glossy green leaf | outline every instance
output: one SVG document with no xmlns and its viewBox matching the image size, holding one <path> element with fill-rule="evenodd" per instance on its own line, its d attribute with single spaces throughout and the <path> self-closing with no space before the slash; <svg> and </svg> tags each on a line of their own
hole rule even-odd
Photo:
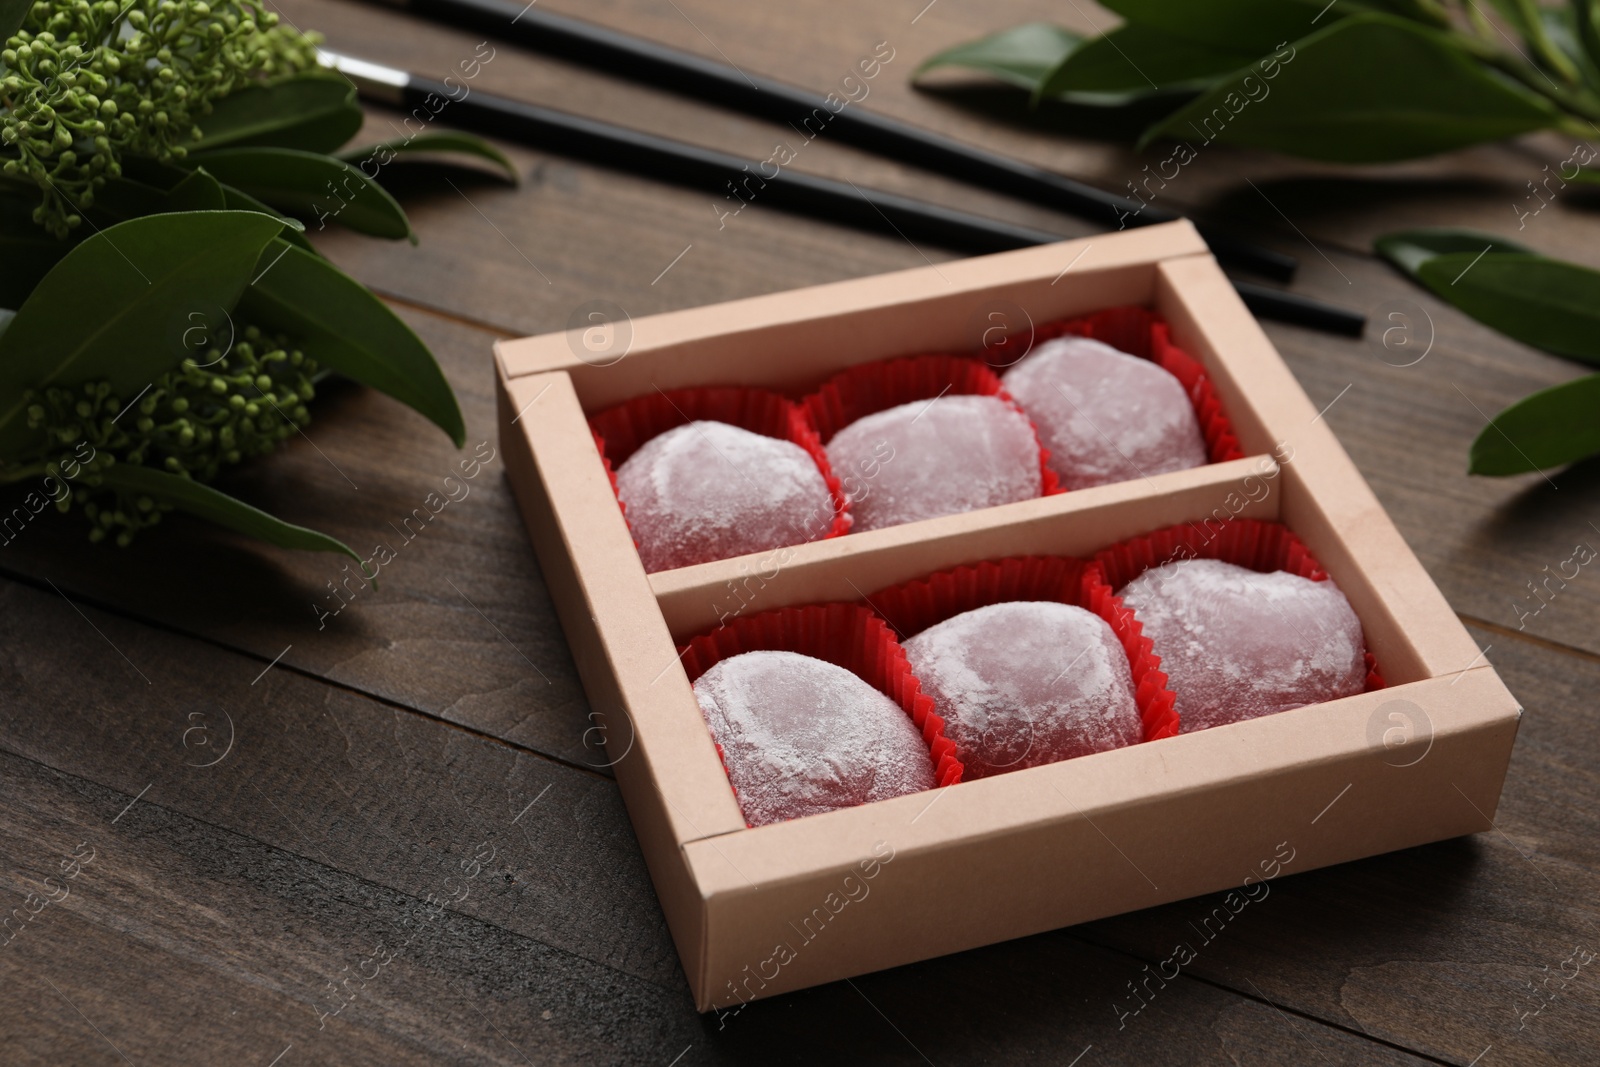
<svg viewBox="0 0 1600 1067">
<path fill-rule="evenodd" d="M 1038 89 L 1043 81 L 1084 40 L 1080 34 L 1046 23 L 1029 23 L 955 46 L 932 56 L 917 68 L 914 77 L 930 70 L 953 67 L 977 71 L 1007 83 L 1033 91 Z"/>
<path fill-rule="evenodd" d="M 1439 32 L 1392 16 L 1368 14 L 1347 18 L 1293 45 L 1274 79 L 1265 79 L 1252 69 L 1224 79 L 1144 135 L 1141 144 L 1160 136 L 1222 141 L 1332 162 L 1371 163 L 1427 156 L 1476 143 L 1497 140 L 1549 126 L 1561 117 L 1545 99 L 1482 66 Z"/>
<path fill-rule="evenodd" d="M 1286 42 L 1298 40 L 1338 20 L 1356 6 L 1344 1 L 1331 5 L 1305 0 L 1208 0 L 1202 4 L 1185 0 L 1103 0 L 1101 5 L 1117 13 L 1127 21 L 1220 50 L 1242 52 L 1260 56 Z"/>
<path fill-rule="evenodd" d="M 323 365 L 400 400 L 443 428 L 459 448 L 465 441 L 465 427 L 455 396 L 429 349 L 380 299 L 326 261 L 278 239 L 262 256 L 259 276 L 238 302 L 241 319 L 296 338 L 307 353 Z"/>
<path fill-rule="evenodd" d="M 1541 27 L 1551 45 L 1569 60 L 1583 82 L 1593 89 L 1600 85 L 1600 70 L 1589 53 L 1583 37 L 1582 10 L 1591 0 L 1573 0 L 1571 6 L 1556 8 L 1540 7 L 1538 11 Z"/>
<path fill-rule="evenodd" d="M 1258 54 L 1214 47 L 1177 36 L 1141 23 L 1129 23 L 1074 50 L 1040 85 L 1040 95 L 1056 95 L 1068 92 L 1112 92 L 1145 91 L 1157 88 L 1198 87 L 1253 63 Z"/>
<path fill-rule="evenodd" d="M 476 136 L 452 131 L 448 132 L 425 133 L 337 153 L 337 158 L 360 169 L 363 174 L 371 173 L 375 179 L 379 170 L 395 157 L 414 154 L 450 154 L 474 156 L 494 164 L 514 186 L 520 183 L 520 176 L 511 160 L 492 144 Z"/>
<path fill-rule="evenodd" d="M 1532 254 L 1532 250 L 1501 236 L 1481 231 L 1459 228 L 1417 228 L 1384 235 L 1373 243 L 1376 252 L 1413 277 L 1422 263 L 1438 255 L 1462 252 L 1504 252 Z"/>
<path fill-rule="evenodd" d="M 1386 13 L 1439 28 L 1448 28 L 1452 22 L 1443 5 L 1434 0 L 1349 0 L 1336 7 L 1335 11 L 1345 10 L 1352 14 L 1367 10 Z"/>
<path fill-rule="evenodd" d="M 131 395 L 184 358 L 182 338 L 186 310 L 231 309 L 251 279 L 262 251 L 282 227 L 277 218 L 248 212 L 219 211 L 153 215 L 114 225 L 78 244 L 39 282 L 0 341 L 0 458 L 28 439 L 23 397 L 26 388 L 106 378 L 119 395 Z"/>
<path fill-rule="evenodd" d="M 363 119 L 354 87 L 344 76 L 325 72 L 308 72 L 265 85 L 245 87 L 216 102 L 212 113 L 199 121 L 204 135 L 190 150 L 203 151 L 225 147 L 270 146 L 294 148 L 315 152 L 333 152 L 343 146 L 360 129 Z"/>
<path fill-rule="evenodd" d="M 1557 467 L 1600 452 L 1600 375 L 1591 375 L 1531 394 L 1497 414 L 1471 445 L 1469 471 L 1475 474 L 1502 476 Z"/>
<path fill-rule="evenodd" d="M 6 41 L 20 29 L 29 11 L 33 5 L 34 0 L 0 0 L 0 43 Z"/>
<path fill-rule="evenodd" d="M 415 239 L 403 209 L 389 193 L 350 164 L 321 153 L 274 147 L 245 147 L 190 154 L 187 163 L 205 168 L 221 181 L 280 210 L 316 222 L 318 230 L 332 220 L 369 235 L 394 239 Z"/>
<path fill-rule="evenodd" d="M 301 221 L 285 215 L 268 205 L 231 186 L 224 184 L 221 188 L 227 209 L 256 211 L 278 217 L 284 222 L 284 231 L 279 235 L 291 243 L 311 253 L 320 255 L 304 234 L 305 226 Z"/>
<path fill-rule="evenodd" d="M 1586 70 L 1590 73 L 1600 71 L 1600 0 L 1571 0 L 1572 20 L 1575 33 L 1589 62 Z M 1590 82 L 1592 87 L 1600 87 L 1600 80 Z"/>
<path fill-rule="evenodd" d="M 1416 277 L 1436 293 L 1475 319 L 1516 340 L 1574 360 L 1600 366 L 1600 271 L 1533 254 L 1509 252 L 1455 252 L 1426 259 L 1416 271 Z M 1600 422 L 1600 408 L 1594 416 Z"/>
<path fill-rule="evenodd" d="M 286 522 L 214 488 L 189 478 L 142 466 L 119 463 L 104 470 L 104 482 L 110 488 L 143 495 L 168 503 L 174 508 L 241 533 L 283 548 L 342 553 L 359 562 L 361 557 L 341 541 L 320 532 Z"/>
<path fill-rule="evenodd" d="M 220 185 L 214 177 L 202 171 L 184 172 L 183 178 L 169 189 L 124 177 L 111 179 L 98 191 L 92 211 L 95 216 L 117 222 L 153 214 L 203 210 L 222 210 L 227 206 Z"/>
<path fill-rule="evenodd" d="M 1512 29 L 1526 44 L 1526 48 L 1541 65 L 1553 71 L 1563 80 L 1575 79 L 1577 71 L 1571 59 L 1559 49 L 1548 34 L 1549 24 L 1542 14 L 1541 5 L 1534 0 L 1488 0 Z M 1523 48 L 1518 46 L 1517 51 L 1521 52 Z"/>
<path fill-rule="evenodd" d="M 20 306 L 44 276 L 72 247 L 69 242 L 56 239 L 32 221 L 31 213 L 38 200 L 0 193 L 0 308 L 14 309 Z"/>
</svg>

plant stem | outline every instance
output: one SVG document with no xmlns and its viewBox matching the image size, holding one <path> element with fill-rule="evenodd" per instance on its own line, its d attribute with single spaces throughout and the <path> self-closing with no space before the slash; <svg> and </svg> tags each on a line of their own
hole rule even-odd
<svg viewBox="0 0 1600 1067">
<path fill-rule="evenodd" d="M 1494 32 L 1493 28 L 1474 0 L 1463 0 L 1465 10 L 1469 24 L 1484 42 L 1494 42 Z"/>
<path fill-rule="evenodd" d="M 1516 0 L 1516 5 L 1521 15 L 1524 37 L 1546 64 L 1571 86 L 1579 82 L 1579 74 L 1571 59 L 1554 44 L 1547 33 L 1537 4 L 1532 0 Z"/>
<path fill-rule="evenodd" d="M 1583 119 L 1564 117 L 1552 127 L 1566 133 L 1587 140 L 1593 138 L 1600 137 L 1600 131 L 1595 122 Z"/>
<path fill-rule="evenodd" d="M 1450 35 L 1454 43 L 1477 59 L 1511 77 L 1530 90 L 1548 100 L 1570 115 L 1593 122 L 1600 122 L 1600 101 L 1584 90 L 1573 91 L 1557 85 L 1541 70 L 1521 58 L 1491 43 L 1458 32 Z M 1591 128 L 1586 135 L 1592 135 L 1596 132 Z M 1560 126 L 1560 120 L 1552 125 Z"/>
<path fill-rule="evenodd" d="M 8 484 L 20 481 L 31 477 L 45 475 L 49 473 L 47 464 L 41 462 L 18 467 L 0 468 L 0 484 Z"/>
</svg>

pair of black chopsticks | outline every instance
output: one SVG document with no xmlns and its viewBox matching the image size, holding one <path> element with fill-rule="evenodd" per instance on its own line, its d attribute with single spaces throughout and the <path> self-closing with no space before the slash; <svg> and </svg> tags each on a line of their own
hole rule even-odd
<svg viewBox="0 0 1600 1067">
<path fill-rule="evenodd" d="M 503 0 L 385 0 L 392 5 L 455 27 L 472 29 L 680 93 L 808 130 L 824 115 L 828 136 L 920 167 L 1049 206 L 1110 228 L 1124 221 L 1143 226 L 1177 217 L 1031 165 L 978 149 L 857 107 L 830 108 L 823 96 L 643 39 Z M 366 97 L 411 108 L 429 99 L 450 99 L 450 123 L 607 165 L 712 191 L 734 211 L 748 198 L 831 221 L 979 253 L 1057 242 L 1062 236 L 779 167 L 772 175 L 752 161 L 651 134 L 474 90 L 463 99 L 441 82 L 329 52 L 324 59 L 353 79 Z M 1234 282 L 1247 305 L 1261 317 L 1359 337 L 1366 320 L 1357 313 L 1261 285 Z M 1282 280 L 1293 276 L 1295 259 L 1201 227 L 1202 234 L 1222 262 Z"/>
</svg>

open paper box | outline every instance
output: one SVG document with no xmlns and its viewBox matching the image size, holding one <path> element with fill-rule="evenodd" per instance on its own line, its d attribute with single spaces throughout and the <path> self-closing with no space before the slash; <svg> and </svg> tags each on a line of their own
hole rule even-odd
<svg viewBox="0 0 1600 1067">
<path fill-rule="evenodd" d="M 705 1010 L 1290 873 L 1490 828 L 1521 713 L 1189 224 L 1174 223 L 633 320 L 630 344 L 572 331 L 498 343 L 499 424 L 509 477 L 577 663 L 699 1009 Z M 755 829 L 746 827 L 680 661 L 676 645 L 717 626 L 726 613 L 848 599 L 941 569 L 1014 555 L 1090 555 L 1116 541 L 1170 525 L 1234 517 L 1281 520 L 1303 540 L 1352 603 L 1389 688 L 1293 711 Z M 1174 341 L 1206 366 L 1247 458 L 796 546 L 776 569 L 767 553 L 646 575 L 586 421 L 586 414 L 652 390 L 701 385 L 755 385 L 795 394 L 848 365 L 899 355 L 976 349 L 988 314 L 1001 312 L 1014 330 L 1128 303 L 1151 307 L 1170 324 Z"/>
</svg>

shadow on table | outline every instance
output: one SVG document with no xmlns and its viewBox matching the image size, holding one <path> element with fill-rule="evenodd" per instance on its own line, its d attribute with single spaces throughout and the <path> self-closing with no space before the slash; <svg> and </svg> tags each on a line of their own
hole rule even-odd
<svg viewBox="0 0 1600 1067">
<path fill-rule="evenodd" d="M 1208 1023 L 1212 1039 L 1231 1046 L 1280 1039 L 1272 1008 L 1261 1006 L 1256 994 L 1315 1017 L 1345 1024 L 1337 993 L 1342 977 L 1398 959 L 1448 958 L 1460 950 L 1461 928 L 1453 919 L 1475 893 L 1475 877 L 1484 859 L 1477 839 L 1465 837 L 1274 880 L 1269 891 L 1219 926 L 1205 921 L 1224 906 L 1222 892 L 750 1003 L 741 1009 L 701 1017 L 710 1053 L 698 1062 L 1009 1062 L 1039 1055 L 1039 1062 L 1067 1064 L 1090 1044 L 1110 1055 L 1108 1062 L 1181 1062 L 1179 1050 L 1203 1048 L 1208 1038 L 1195 1024 Z M 1186 942 L 1194 953 L 1180 976 L 1164 982 L 1150 976 Z"/>
<path fill-rule="evenodd" d="M 1525 537 L 1529 529 L 1547 530 L 1552 528 L 1569 527 L 1581 532 L 1591 530 L 1588 517 L 1592 502 L 1600 492 L 1600 456 L 1593 456 L 1533 480 L 1520 492 L 1501 503 L 1480 523 L 1476 532 L 1481 540 L 1492 541 Z"/>
<path fill-rule="evenodd" d="M 1284 214 L 1304 226 L 1321 220 L 1347 224 L 1352 217 L 1368 214 L 1399 218 L 1421 207 L 1455 199 L 1466 201 L 1501 195 L 1513 201 L 1519 193 L 1512 184 L 1482 178 L 1385 177 L 1344 174 L 1336 176 L 1296 176 L 1256 179 L 1253 185 L 1235 186 L 1208 205 L 1217 216 L 1271 226 L 1281 225 Z"/>
</svg>

